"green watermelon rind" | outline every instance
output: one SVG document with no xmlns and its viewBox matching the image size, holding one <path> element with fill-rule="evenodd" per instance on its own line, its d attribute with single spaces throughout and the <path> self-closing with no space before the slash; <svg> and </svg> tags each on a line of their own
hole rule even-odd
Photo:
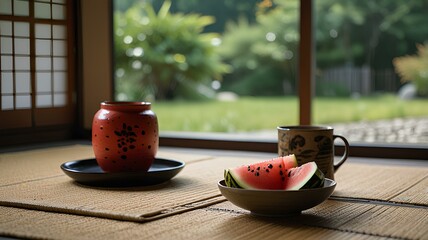
<svg viewBox="0 0 428 240">
<path fill-rule="evenodd" d="M 309 162 L 310 167 L 312 167 L 311 171 L 308 173 L 306 177 L 297 184 L 294 185 L 283 190 L 295 190 L 312 188 L 316 188 L 322 186 L 323 186 L 325 177 L 321 170 L 318 168 L 315 162 Z M 300 166 L 301 167 L 304 165 Z"/>
<path fill-rule="evenodd" d="M 238 176 L 230 169 L 228 172 L 228 174 L 230 178 L 230 186 L 234 186 L 235 184 L 238 188 L 251 189 L 255 189 L 255 188 L 247 184 Z"/>
<path fill-rule="evenodd" d="M 238 188 L 242 188 L 235 180 L 231 175 L 229 170 L 228 169 L 224 171 L 224 177 L 226 185 L 226 186 L 231 187 Z"/>
<path fill-rule="evenodd" d="M 302 189 L 306 189 L 323 187 L 324 185 L 325 178 L 323 173 L 318 167 L 316 171 L 314 174 L 303 187 L 300 188 Z"/>
</svg>

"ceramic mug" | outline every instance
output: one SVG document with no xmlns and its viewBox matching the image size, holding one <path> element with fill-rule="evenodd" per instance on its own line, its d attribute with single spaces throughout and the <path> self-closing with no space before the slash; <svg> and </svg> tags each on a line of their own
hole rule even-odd
<svg viewBox="0 0 428 240">
<path fill-rule="evenodd" d="M 333 128 L 326 126 L 280 126 L 277 128 L 278 132 L 278 152 L 279 156 L 283 156 L 293 154 L 295 154 L 299 165 L 301 165 L 308 162 L 315 161 L 320 169 L 325 175 L 325 177 L 334 180 L 334 172 L 347 160 L 349 149 L 349 144 L 346 138 L 340 135 L 333 134 Z M 335 163 L 334 158 L 334 142 L 337 138 L 341 139 L 345 145 L 345 151 L 339 162 Z"/>
</svg>

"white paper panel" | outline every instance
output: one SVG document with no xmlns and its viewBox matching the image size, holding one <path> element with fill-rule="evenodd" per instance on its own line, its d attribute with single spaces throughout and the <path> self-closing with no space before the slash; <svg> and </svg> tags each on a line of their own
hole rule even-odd
<svg viewBox="0 0 428 240">
<path fill-rule="evenodd" d="M 66 41 L 62 40 L 53 40 L 53 56 L 66 56 Z"/>
<path fill-rule="evenodd" d="M 1 75 L 1 93 L 4 94 L 12 94 L 13 92 L 13 77 L 12 72 L 2 72 Z"/>
<path fill-rule="evenodd" d="M 30 70 L 30 57 L 15 56 L 15 70 Z"/>
<path fill-rule="evenodd" d="M 20 96 L 22 95 L 17 95 L 16 98 L 16 109 L 26 109 L 31 108 L 31 99 L 30 95 L 26 95 Z"/>
<path fill-rule="evenodd" d="M 25 22 L 14 22 L 14 35 L 20 37 L 29 37 L 30 35 L 29 27 L 29 23 Z"/>
<path fill-rule="evenodd" d="M 66 18 L 66 14 L 65 7 L 63 5 L 53 4 L 52 5 L 52 19 L 61 20 L 65 20 Z"/>
<path fill-rule="evenodd" d="M 10 0 L 0 0 L 0 14 L 11 15 L 12 15 L 12 1 Z"/>
<path fill-rule="evenodd" d="M 35 34 L 36 38 L 39 38 L 50 39 L 52 35 L 51 34 L 51 25 L 47 24 L 35 24 Z"/>
<path fill-rule="evenodd" d="M 2 102 L 1 109 L 4 110 L 10 110 L 14 108 L 13 103 L 14 103 L 13 96 L 2 96 Z"/>
<path fill-rule="evenodd" d="M 0 53 L 3 54 L 12 54 L 13 52 L 12 42 L 12 38 L 10 37 L 0 37 L 0 46 L 1 44 Z"/>
<path fill-rule="evenodd" d="M 30 72 L 16 72 L 15 74 L 16 92 L 17 93 L 31 93 L 31 87 Z"/>
<path fill-rule="evenodd" d="M 10 56 L 1 56 L 1 69 L 2 71 L 9 70 L 13 70 L 13 58 Z"/>
<path fill-rule="evenodd" d="M 61 107 L 66 106 L 66 94 L 62 93 L 58 93 L 60 94 L 54 94 L 54 107 Z"/>
<path fill-rule="evenodd" d="M 35 2 L 34 7 L 34 12 L 35 18 L 44 19 L 50 19 L 51 17 L 51 12 L 50 14 L 51 8 L 49 3 L 45 3 Z"/>
<path fill-rule="evenodd" d="M 47 57 L 36 57 L 36 71 L 45 70 L 51 70 L 51 58 Z"/>
<path fill-rule="evenodd" d="M 29 16 L 29 2 L 26 0 L 14 0 L 14 15 L 17 16 Z"/>
<path fill-rule="evenodd" d="M 36 74 L 36 93 L 51 92 L 52 92 L 51 72 L 39 72 L 37 73 Z"/>
<path fill-rule="evenodd" d="M 60 57 L 54 57 L 53 60 L 54 65 L 53 70 L 56 71 L 63 71 L 67 69 L 66 62 L 66 58 Z"/>
<path fill-rule="evenodd" d="M 36 107 L 51 107 L 52 105 L 52 97 L 49 93 L 48 95 L 36 95 Z"/>
<path fill-rule="evenodd" d="M 51 40 L 36 40 L 35 43 L 36 52 L 36 56 L 50 56 L 51 54 Z"/>
<path fill-rule="evenodd" d="M 54 72 L 54 92 L 66 92 L 67 90 L 66 73 L 64 72 Z"/>
<path fill-rule="evenodd" d="M 66 27 L 61 25 L 53 25 L 53 39 L 66 39 Z"/>
<path fill-rule="evenodd" d="M 12 36 L 12 22 L 10 21 L 0 21 L 0 35 L 8 36 Z M 2 2 L 1 0 L 0 2 Z"/>
<path fill-rule="evenodd" d="M 16 38 L 14 39 L 15 43 L 15 47 L 14 45 L 15 50 L 15 54 L 31 55 L 30 54 L 30 40 L 27 38 Z"/>
</svg>

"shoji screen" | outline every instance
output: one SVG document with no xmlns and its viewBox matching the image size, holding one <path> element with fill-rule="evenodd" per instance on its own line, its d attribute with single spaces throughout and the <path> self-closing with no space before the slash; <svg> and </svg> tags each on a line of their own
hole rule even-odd
<svg viewBox="0 0 428 240">
<path fill-rule="evenodd" d="M 0 63 L 1 67 L 0 76 L 1 83 L 0 88 L 0 129 L 27 128 L 33 128 L 41 126 L 70 124 L 73 120 L 73 109 L 74 75 L 73 52 L 74 40 L 73 36 L 72 5 L 72 0 L 0 0 Z"/>
</svg>

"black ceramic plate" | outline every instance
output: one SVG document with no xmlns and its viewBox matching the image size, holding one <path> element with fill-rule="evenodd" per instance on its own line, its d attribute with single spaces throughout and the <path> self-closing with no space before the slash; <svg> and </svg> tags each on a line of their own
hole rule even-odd
<svg viewBox="0 0 428 240">
<path fill-rule="evenodd" d="M 126 186 L 146 186 L 159 184 L 168 181 L 179 173 L 184 167 L 186 163 L 176 160 L 156 158 L 150 168 L 147 172 L 132 172 L 110 173 L 105 172 L 100 168 L 95 159 L 88 159 L 68 162 L 61 164 L 61 169 L 70 177 L 81 184 L 95 186 L 111 186 L 115 187 Z"/>
</svg>

